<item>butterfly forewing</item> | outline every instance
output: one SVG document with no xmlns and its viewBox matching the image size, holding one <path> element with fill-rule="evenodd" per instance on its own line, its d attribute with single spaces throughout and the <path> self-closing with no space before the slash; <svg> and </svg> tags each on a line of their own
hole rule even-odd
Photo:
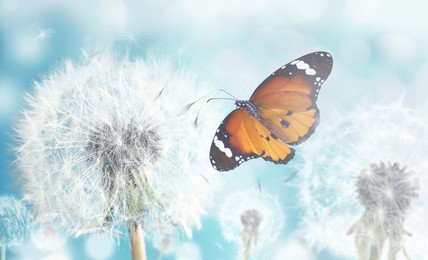
<svg viewBox="0 0 428 260">
<path fill-rule="evenodd" d="M 256 89 L 249 100 L 255 103 L 266 101 L 269 101 L 269 98 L 276 100 L 274 96 L 278 94 L 289 94 L 286 92 L 293 92 L 302 94 L 311 98 L 314 103 L 316 101 L 320 87 L 330 74 L 333 64 L 333 60 L 330 54 L 326 52 L 315 52 L 303 56 L 279 68 L 263 81 Z"/>
<path fill-rule="evenodd" d="M 250 99 L 257 107 L 262 118 L 261 121 L 278 139 L 288 144 L 295 145 L 305 141 L 314 131 L 319 122 L 319 111 L 316 104 L 317 97 L 321 86 L 331 72 L 333 59 L 330 54 L 326 52 L 314 52 L 301 57 L 283 66 L 270 75 L 267 79 L 262 82 L 254 92 Z"/>
</svg>

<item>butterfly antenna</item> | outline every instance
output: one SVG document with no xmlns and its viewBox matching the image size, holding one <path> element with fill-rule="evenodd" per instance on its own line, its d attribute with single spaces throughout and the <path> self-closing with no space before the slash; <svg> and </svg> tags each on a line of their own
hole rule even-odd
<svg viewBox="0 0 428 260">
<path fill-rule="evenodd" d="M 219 90 L 225 93 L 231 97 L 232 98 L 211 98 L 207 100 L 207 103 L 211 101 L 212 100 L 230 100 L 237 101 L 237 98 L 236 98 L 232 95 L 226 91 L 222 89 Z"/>
<path fill-rule="evenodd" d="M 223 89 L 220 89 L 220 91 L 221 91 L 233 98 L 235 101 L 238 99 L 231 94 Z"/>
<path fill-rule="evenodd" d="M 236 101 L 236 99 L 228 98 L 211 98 L 207 100 L 207 103 L 211 101 L 212 100 L 231 100 Z"/>
<path fill-rule="evenodd" d="M 260 182 L 258 178 L 257 179 L 259 192 L 262 193 L 261 183 Z"/>
</svg>

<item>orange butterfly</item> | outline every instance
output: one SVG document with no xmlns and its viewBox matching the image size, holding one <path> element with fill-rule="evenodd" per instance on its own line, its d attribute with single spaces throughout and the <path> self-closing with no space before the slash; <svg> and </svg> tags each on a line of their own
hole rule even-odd
<svg viewBox="0 0 428 260">
<path fill-rule="evenodd" d="M 248 101 L 242 100 L 234 101 L 237 108 L 228 115 L 222 122 L 215 133 L 210 150 L 210 160 L 213 167 L 219 171 L 228 171 L 235 168 L 247 160 L 261 157 L 276 164 L 285 164 L 294 157 L 295 151 L 287 145 L 296 145 L 306 140 L 314 131 L 319 122 L 319 111 L 315 103 L 321 86 L 332 70 L 333 60 L 329 53 L 320 51 L 305 55 L 281 67 L 264 80 L 256 89 Z"/>
</svg>

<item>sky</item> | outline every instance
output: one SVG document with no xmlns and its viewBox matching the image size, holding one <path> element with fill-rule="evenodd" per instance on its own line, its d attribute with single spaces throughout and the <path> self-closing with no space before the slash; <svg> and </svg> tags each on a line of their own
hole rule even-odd
<svg viewBox="0 0 428 260">
<path fill-rule="evenodd" d="M 34 91 L 34 83 L 40 81 L 64 60 L 70 60 L 75 63 L 81 62 L 84 56 L 107 52 L 132 58 L 167 57 L 180 67 L 184 67 L 219 89 L 223 89 L 240 99 L 248 99 L 258 84 L 279 67 L 305 54 L 316 51 L 329 51 L 334 59 L 334 66 L 330 76 L 321 89 L 317 104 L 321 112 L 321 122 L 331 122 L 337 112 L 346 113 L 364 103 L 393 102 L 400 99 L 406 107 L 418 110 L 427 103 L 426 76 L 428 72 L 428 35 L 425 31 L 428 18 L 425 11 L 428 7 L 426 1 L 416 0 L 409 2 L 394 0 L 307 0 L 300 1 L 281 0 L 223 0 L 213 1 L 179 0 L 175 1 L 133 0 L 88 1 L 78 0 L 0 0 L 1 61 L 0 84 L 0 194 L 20 197 L 20 189 L 13 177 L 19 174 L 14 163 L 14 128 L 22 110 L 26 107 L 25 96 Z M 280 259 L 286 254 L 291 259 L 305 259 L 315 255 L 317 259 L 343 259 L 327 249 L 308 248 L 298 233 L 303 210 L 299 202 L 299 178 L 286 182 L 282 181 L 298 170 L 299 154 L 295 161 L 285 166 L 278 166 L 259 160 L 246 163 L 233 172 L 224 176 L 225 185 L 216 195 L 215 201 L 221 204 L 237 189 L 257 188 L 259 181 L 263 190 L 272 194 L 279 200 L 286 220 L 280 234 L 266 251 Z M 217 210 L 213 209 L 210 215 L 203 219 L 201 230 L 195 231 L 192 240 L 178 239 L 174 251 L 164 259 L 233 259 L 237 253 L 236 244 L 224 238 Z M 66 259 L 120 259 L 130 256 L 127 237 L 121 239 L 119 245 L 108 239 L 90 234 L 76 238 L 57 233 L 53 239 L 60 242 L 55 252 Z M 13 259 L 36 259 L 35 255 L 47 254 L 29 237 L 24 247 L 8 248 L 8 254 Z M 158 257 L 158 252 L 154 246 L 147 244 L 149 260 Z M 226 112 L 234 109 L 234 102 L 220 101 Z M 215 97 L 221 96 L 222 92 L 216 92 Z"/>
</svg>

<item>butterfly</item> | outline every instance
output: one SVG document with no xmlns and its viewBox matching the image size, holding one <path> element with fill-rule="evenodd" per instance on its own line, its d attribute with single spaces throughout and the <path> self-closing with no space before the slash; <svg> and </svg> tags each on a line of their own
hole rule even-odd
<svg viewBox="0 0 428 260">
<path fill-rule="evenodd" d="M 235 100 L 236 108 L 222 121 L 215 134 L 210 149 L 210 161 L 214 169 L 221 171 L 230 171 L 248 160 L 261 157 L 276 164 L 286 164 L 294 157 L 295 151 L 288 145 L 297 145 L 304 141 L 313 134 L 315 129 L 319 122 L 320 115 L 316 102 L 320 88 L 331 72 L 333 64 L 332 56 L 327 52 L 318 51 L 303 56 L 281 67 L 265 79 L 255 90 L 249 100 Z"/>
</svg>

